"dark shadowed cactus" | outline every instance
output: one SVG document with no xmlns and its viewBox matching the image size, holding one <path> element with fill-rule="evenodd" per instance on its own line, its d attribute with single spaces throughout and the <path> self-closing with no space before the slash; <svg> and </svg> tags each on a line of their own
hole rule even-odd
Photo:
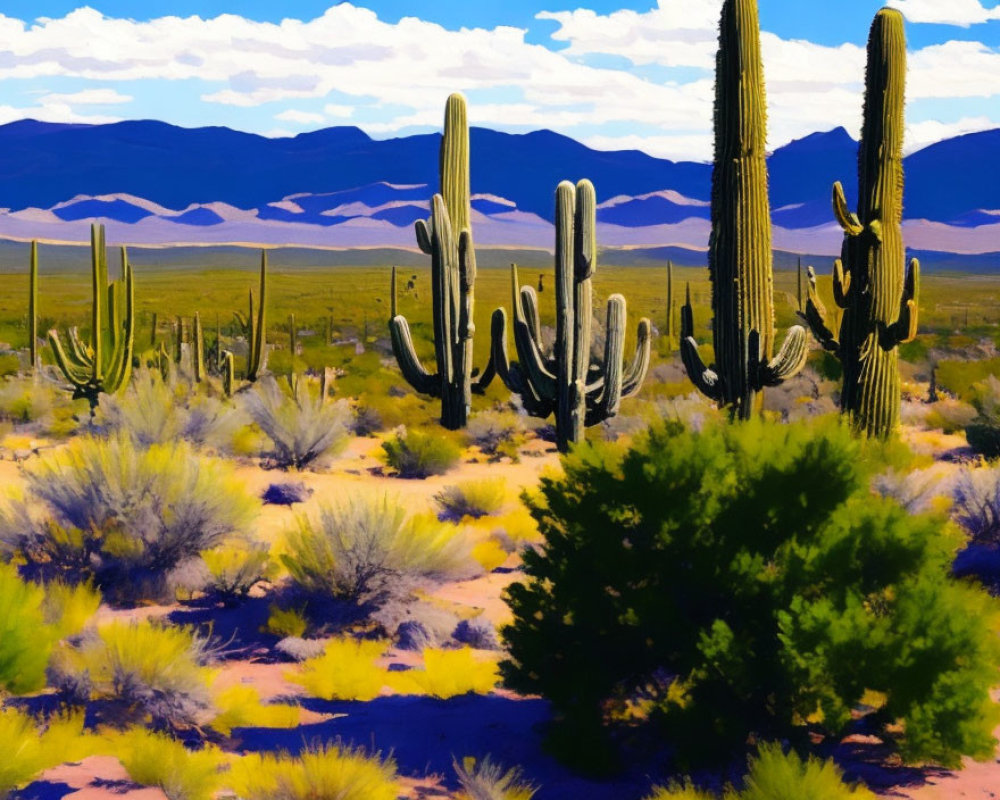
<svg viewBox="0 0 1000 800">
<path fill-rule="evenodd" d="M 134 296 L 133 273 L 125 247 L 121 248 L 121 279 L 109 283 L 104 227 L 94 225 L 91 229 L 92 289 L 93 293 L 90 343 L 83 342 L 75 327 L 68 330 L 68 350 L 64 347 L 57 331 L 53 328 L 48 334 L 57 365 L 74 388 L 74 396 L 88 399 L 93 407 L 100 393 L 114 393 L 127 383 L 131 370 L 134 347 Z"/>
<path fill-rule="evenodd" d="M 440 193 L 433 196 L 430 220 L 416 222 L 416 238 L 421 251 L 432 256 L 432 304 L 436 373 L 429 372 L 418 360 L 407 320 L 397 313 L 397 268 L 392 268 L 390 329 L 393 351 L 404 377 L 419 392 L 441 399 L 441 424 L 447 429 L 460 429 L 466 425 L 473 391 L 482 391 L 492 380 L 495 371 L 490 363 L 477 381 L 473 382 L 474 294 L 476 262 L 470 223 L 471 211 L 469 165 L 469 137 L 465 99 L 460 93 L 448 97 L 440 155 Z"/>
<path fill-rule="evenodd" d="M 514 314 L 514 339 L 519 361 L 508 362 L 505 310 L 501 308 L 493 312 L 491 362 L 507 387 L 520 396 L 527 413 L 543 418 L 555 413 L 558 448 L 563 451 L 583 439 L 585 426 L 597 424 L 616 415 L 622 398 L 637 393 L 649 368 L 651 325 L 645 317 L 639 322 L 636 351 L 630 366 L 624 363 L 626 303 L 622 294 L 612 294 L 607 303 L 606 333 L 603 359 L 591 359 L 591 339 L 593 304 L 592 277 L 596 268 L 596 198 L 592 182 L 584 180 L 575 186 L 569 182 L 560 183 L 556 193 L 556 272 L 555 276 L 556 342 L 551 354 L 543 351 L 536 292 L 530 285 L 519 289 L 516 267 L 512 267 L 512 299 Z"/>
<path fill-rule="evenodd" d="M 709 246 L 709 265 L 712 284 L 714 368 L 707 368 L 698 353 L 690 301 L 681 312 L 681 353 L 688 374 L 698 389 L 741 420 L 751 417 L 758 405 L 758 395 L 764 387 L 777 385 L 803 368 L 808 354 L 807 333 L 797 325 L 790 330 L 778 356 L 773 357 L 775 338 L 771 234 L 766 157 L 766 99 L 760 50 L 757 0 L 725 0 L 722 9 L 717 60 L 715 114 L 715 152 L 711 207 L 712 229 Z"/>
<path fill-rule="evenodd" d="M 875 437 L 887 437 L 899 424 L 901 393 L 897 345 L 912 340 L 917 334 L 919 283 L 919 263 L 913 258 L 907 270 L 902 235 L 904 99 L 906 62 L 906 48 L 903 17 L 897 10 L 885 8 L 876 13 L 869 36 L 863 128 L 859 149 L 859 212 L 850 213 L 841 183 L 834 184 L 833 199 L 834 212 L 845 233 L 841 258 L 834 263 L 833 284 L 834 300 L 843 311 L 838 336 L 833 333 L 816 289 L 815 273 L 809 269 L 808 298 L 803 316 L 824 348 L 837 356 L 843 367 L 841 407 L 858 430 Z"/>
<path fill-rule="evenodd" d="M 183 346 L 185 342 L 186 332 L 183 318 L 177 315 L 174 325 L 174 360 L 179 366 L 182 362 L 183 356 Z"/>
<path fill-rule="evenodd" d="M 235 376 L 235 361 L 233 353 L 227 350 L 222 352 L 221 360 L 223 385 L 223 390 L 226 397 L 231 397 L 235 390 L 236 379 Z"/>
<path fill-rule="evenodd" d="M 29 280 L 29 301 L 28 322 L 29 354 L 31 370 L 36 370 L 39 364 L 38 353 L 37 307 L 38 303 L 38 254 L 37 241 L 33 240 L 30 247 Z"/>
<path fill-rule="evenodd" d="M 157 344 L 158 330 L 158 315 L 156 311 L 152 312 L 150 332 L 150 339 L 149 343 L 151 348 L 156 348 Z"/>
<path fill-rule="evenodd" d="M 289 331 L 289 343 L 290 353 L 293 359 L 296 356 L 298 348 L 297 333 L 298 333 L 294 314 L 290 314 L 288 319 Z"/>
<path fill-rule="evenodd" d="M 674 321 L 676 312 L 674 300 L 673 277 L 673 266 L 672 261 L 667 261 L 667 292 L 666 307 L 665 334 L 667 341 L 668 352 L 672 352 L 675 345 L 675 332 Z"/>
</svg>

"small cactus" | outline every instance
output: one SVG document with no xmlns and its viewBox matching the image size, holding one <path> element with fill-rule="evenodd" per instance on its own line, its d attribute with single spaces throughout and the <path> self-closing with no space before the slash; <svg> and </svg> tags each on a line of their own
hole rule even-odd
<svg viewBox="0 0 1000 800">
<path fill-rule="evenodd" d="M 859 146 L 859 198 L 857 214 L 850 212 L 841 183 L 833 184 L 833 211 L 845 234 L 841 258 L 834 262 L 833 291 L 835 302 L 843 311 L 838 337 L 829 326 L 825 308 L 817 293 L 815 271 L 808 269 L 808 298 L 802 315 L 823 347 L 836 356 L 844 367 L 840 406 L 857 430 L 880 439 L 889 436 L 900 423 L 901 392 L 897 346 L 913 339 L 918 331 L 919 263 L 913 258 L 907 270 L 902 236 L 904 97 L 906 62 L 906 49 L 903 16 L 894 9 L 884 8 L 876 14 L 870 31 L 862 137 Z"/>
<path fill-rule="evenodd" d="M 29 284 L 29 303 L 28 320 L 29 354 L 31 368 L 33 372 L 39 367 L 38 348 L 37 312 L 38 298 L 38 250 L 37 241 L 33 240 L 30 247 Z"/>
<path fill-rule="evenodd" d="M 195 382 L 200 383 L 205 379 L 204 338 L 202 326 L 200 318 L 200 314 L 196 312 L 193 319 L 192 332 L 192 357 L 194 376 Z"/>
<path fill-rule="evenodd" d="M 222 368 L 223 390 L 226 397 L 232 397 L 235 390 L 236 379 L 235 374 L 235 361 L 233 353 L 227 350 L 222 352 Z"/>
<path fill-rule="evenodd" d="M 267 297 L 266 293 L 267 259 L 266 251 L 262 249 L 259 282 L 259 300 L 256 315 L 253 289 L 249 289 L 249 302 L 248 313 L 245 317 L 237 311 L 234 315 L 237 322 L 243 330 L 248 346 L 246 381 L 255 382 L 261 374 L 266 364 L 266 307 Z"/>
<path fill-rule="evenodd" d="M 91 227 L 92 315 L 89 345 L 85 344 L 74 327 L 68 331 L 69 351 L 64 347 L 57 330 L 49 330 L 48 337 L 58 366 L 74 389 L 74 397 L 86 398 L 94 408 L 101 393 L 114 393 L 126 384 L 130 375 L 134 348 L 134 294 L 133 273 L 125 247 L 121 248 L 121 279 L 109 283 L 104 226 Z"/>
</svg>

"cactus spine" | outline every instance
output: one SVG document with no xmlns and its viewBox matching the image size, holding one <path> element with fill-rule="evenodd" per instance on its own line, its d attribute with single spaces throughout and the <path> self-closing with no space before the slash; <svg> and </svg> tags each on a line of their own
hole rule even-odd
<svg viewBox="0 0 1000 800">
<path fill-rule="evenodd" d="M 440 193 L 433 196 L 430 221 L 417 221 L 415 228 L 417 242 L 422 251 L 432 257 L 432 300 L 436 373 L 429 373 L 418 360 L 407 319 L 397 313 L 397 269 L 392 269 L 390 330 L 394 354 L 405 378 L 418 392 L 441 398 L 441 424 L 448 429 L 460 429 L 466 425 L 473 391 L 481 392 L 490 382 L 495 372 L 491 362 L 477 381 L 473 382 L 474 293 L 476 262 L 470 223 L 471 211 L 469 165 L 469 137 L 465 97 L 453 93 L 447 101 L 440 155 Z"/>
<path fill-rule="evenodd" d="M 28 320 L 29 354 L 31 369 L 34 373 L 39 364 L 38 349 L 37 311 L 38 299 L 38 253 L 37 240 L 32 240 L 30 248 L 29 281 L 29 305 Z"/>
<path fill-rule="evenodd" d="M 537 295 L 531 286 L 518 289 L 516 265 L 511 267 L 514 316 L 514 338 L 519 361 L 508 362 L 506 339 L 507 317 L 503 308 L 494 311 L 492 327 L 492 362 L 507 388 L 521 396 L 526 412 L 543 418 L 554 412 L 556 418 L 557 446 L 564 452 L 584 438 L 584 428 L 617 415 L 621 399 L 637 392 L 647 372 L 650 354 L 651 328 L 648 318 L 639 321 L 637 347 L 631 365 L 624 366 L 626 301 L 619 293 L 608 299 L 604 356 L 595 363 L 591 358 L 591 338 L 593 303 L 592 277 L 596 268 L 596 197 L 592 182 L 585 180 L 576 185 L 563 181 L 556 191 L 556 342 L 552 354 L 544 354 L 541 343 Z"/>
<path fill-rule="evenodd" d="M 121 279 L 109 283 L 104 227 L 94 225 L 91 229 L 92 286 L 93 295 L 90 340 L 89 345 L 83 342 L 75 328 L 68 331 L 69 350 L 65 349 L 57 331 L 53 328 L 48 334 L 57 365 L 74 388 L 74 397 L 87 398 L 94 407 L 100 393 L 114 393 L 127 383 L 131 370 L 134 347 L 134 294 L 133 273 L 125 247 L 121 248 Z"/>
<path fill-rule="evenodd" d="M 766 105 L 756 0 L 725 0 L 722 7 L 716 77 L 715 126 L 715 159 L 713 175 L 709 261 L 714 318 L 713 333 L 716 366 L 709 370 L 697 352 L 690 299 L 682 312 L 681 349 L 687 373 L 698 389 L 742 420 L 750 418 L 757 407 L 759 394 L 763 387 L 777 385 L 803 368 L 808 352 L 807 334 L 801 326 L 792 327 L 777 357 L 772 358 L 775 336 L 771 237 L 766 156 Z"/>
<path fill-rule="evenodd" d="M 917 334 L 919 283 L 919 264 L 914 258 L 907 269 L 901 227 L 903 191 L 902 154 L 906 57 L 904 26 L 901 12 L 883 7 L 875 16 L 869 35 L 863 127 L 859 151 L 859 212 L 850 213 L 841 183 L 833 184 L 833 210 L 845 233 L 841 259 L 834 263 L 833 288 L 835 302 L 844 311 L 837 337 L 828 326 L 825 309 L 817 294 L 815 274 L 810 267 L 806 310 L 803 315 L 823 347 L 837 356 L 843 366 L 842 409 L 858 430 L 870 436 L 887 437 L 899 424 L 901 394 L 897 345 L 912 340 Z"/>
</svg>

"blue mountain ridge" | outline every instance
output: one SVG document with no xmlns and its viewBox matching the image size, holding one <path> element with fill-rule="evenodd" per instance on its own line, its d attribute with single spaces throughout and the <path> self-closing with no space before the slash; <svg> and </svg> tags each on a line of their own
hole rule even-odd
<svg viewBox="0 0 1000 800">
<path fill-rule="evenodd" d="M 353 215 L 321 215 L 342 203 L 360 202 L 373 207 L 390 202 L 398 204 L 374 215 L 398 225 L 415 220 L 437 182 L 439 134 L 423 134 L 376 141 L 356 127 L 332 127 L 288 138 L 268 138 L 223 127 L 183 128 L 156 121 L 129 121 L 100 125 L 59 124 L 24 120 L 0 126 L 0 206 L 16 210 L 32 207 L 50 208 L 78 195 L 131 194 L 181 212 L 192 205 L 219 201 L 244 209 L 258 208 L 261 218 L 333 225 Z M 708 201 L 711 193 L 711 164 L 660 159 L 636 150 L 598 151 L 548 129 L 518 135 L 476 127 L 471 130 L 472 191 L 512 200 L 519 209 L 552 219 L 554 188 L 561 179 L 591 178 L 602 200 L 621 195 L 635 199 L 601 209 L 601 220 L 631 226 L 668 223 L 708 215 L 707 206 L 677 204 L 663 197 L 636 198 L 669 189 L 693 200 Z M 906 157 L 906 216 L 970 226 L 991 220 L 979 211 L 1000 209 L 1000 129 L 945 140 Z M 832 181 L 841 180 L 853 205 L 857 195 L 856 143 L 842 127 L 791 142 L 770 155 L 770 191 L 776 224 L 802 228 L 831 222 L 829 198 Z M 99 213 L 132 222 L 148 214 L 145 210 L 121 208 L 120 201 L 88 200 L 55 212 L 64 219 L 78 219 Z M 277 200 L 298 194 L 305 216 L 273 205 Z M 490 200 L 478 199 L 479 209 L 488 214 L 512 210 Z M 190 224 L 212 224 L 212 214 L 190 213 Z"/>
</svg>

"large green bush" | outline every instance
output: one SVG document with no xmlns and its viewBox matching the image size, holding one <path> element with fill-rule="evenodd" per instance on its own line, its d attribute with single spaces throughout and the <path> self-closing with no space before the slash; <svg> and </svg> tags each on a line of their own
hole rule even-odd
<svg viewBox="0 0 1000 800">
<path fill-rule="evenodd" d="M 837 422 L 711 426 L 694 433 L 673 422 L 654 428 L 629 451 L 601 444 L 580 447 L 564 460 L 565 476 L 546 478 L 529 505 L 545 539 L 542 549 L 524 555 L 529 582 L 512 586 L 507 597 L 516 619 L 504 632 L 512 656 L 502 667 L 507 683 L 519 692 L 543 694 L 553 702 L 576 743 L 592 741 L 627 709 L 651 709 L 642 719 L 662 725 L 673 744 L 688 758 L 725 757 L 752 739 L 804 739 L 807 731 L 837 736 L 860 708 L 870 709 L 870 725 L 896 741 L 904 757 L 956 764 L 960 755 L 992 756 L 997 713 L 988 691 L 998 678 L 997 607 L 982 589 L 950 578 L 950 564 L 962 536 L 940 516 L 907 514 L 897 503 L 870 494 L 863 450 Z"/>
</svg>

